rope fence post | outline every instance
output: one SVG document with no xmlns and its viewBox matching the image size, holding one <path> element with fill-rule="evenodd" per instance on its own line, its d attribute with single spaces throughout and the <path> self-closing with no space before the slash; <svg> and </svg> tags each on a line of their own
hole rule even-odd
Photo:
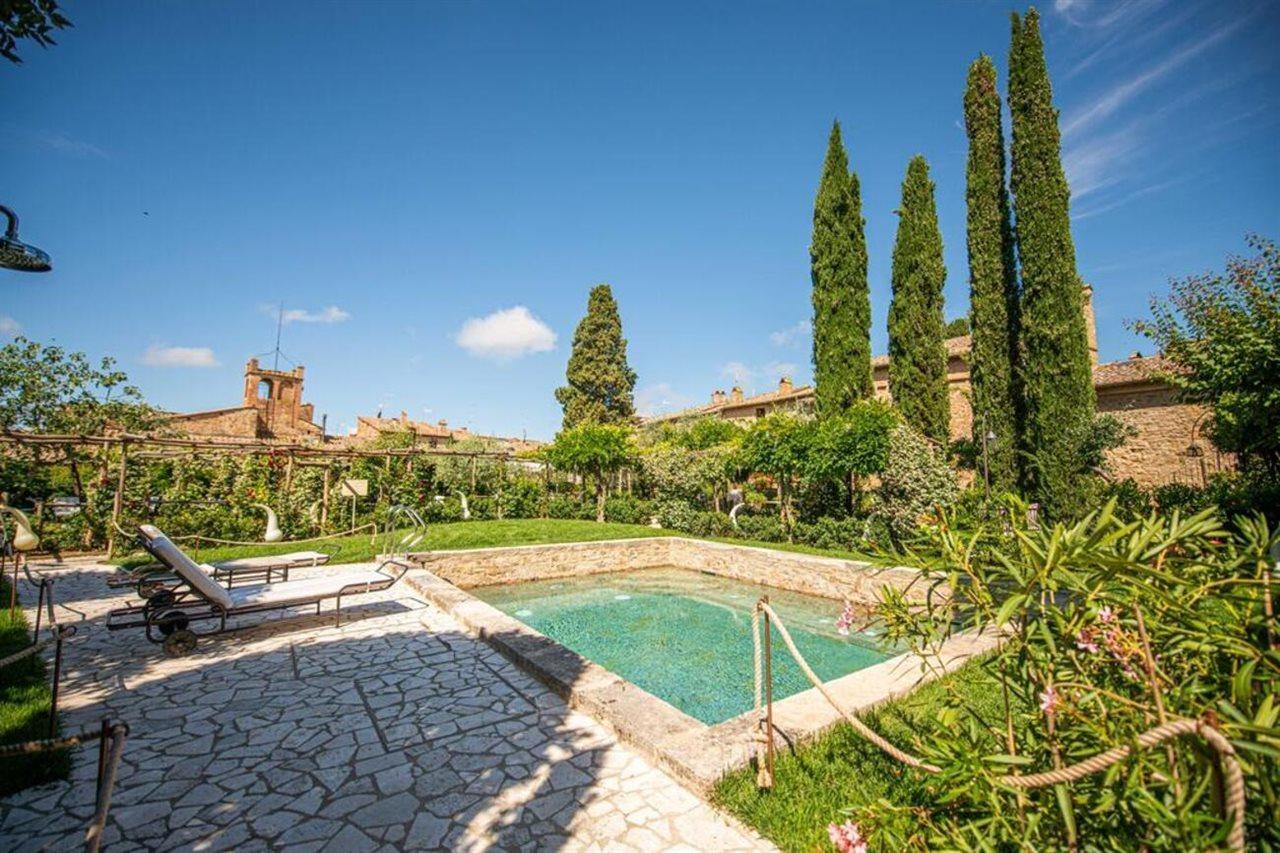
<svg viewBox="0 0 1280 853">
<path fill-rule="evenodd" d="M 772 647 L 772 624 L 769 605 L 769 597 L 766 595 L 761 598 L 764 606 L 764 673 L 766 713 L 765 717 L 766 735 L 766 754 L 767 772 L 771 788 L 774 779 L 775 761 L 775 752 L 773 710 Z"/>
</svg>

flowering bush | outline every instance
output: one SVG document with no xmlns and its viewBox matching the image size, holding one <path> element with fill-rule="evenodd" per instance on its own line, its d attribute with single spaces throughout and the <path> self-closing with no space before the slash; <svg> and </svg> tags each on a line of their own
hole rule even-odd
<svg viewBox="0 0 1280 853">
<path fill-rule="evenodd" d="M 880 478 L 879 503 L 874 513 L 885 522 L 894 536 L 902 538 L 910 536 L 916 531 L 923 516 L 935 514 L 939 509 L 947 509 L 956 501 L 959 492 L 954 471 L 948 466 L 943 451 L 904 423 L 898 423 L 890 433 L 888 459 Z"/>
<path fill-rule="evenodd" d="M 852 816 L 885 849 L 931 847 L 1000 849 L 1133 848 L 1196 850 L 1223 847 L 1233 821 L 1223 811 L 1223 782 L 1214 754 L 1199 739 L 1183 738 L 1136 753 L 1107 770 L 1068 784 L 1018 792 L 999 777 L 1071 765 L 1115 747 L 1131 745 L 1138 735 L 1167 720 L 1196 720 L 1226 735 L 1240 759 L 1247 793 L 1247 834 L 1252 847 L 1274 850 L 1280 843 L 1275 816 L 1280 805 L 1280 705 L 1280 664 L 1270 549 L 1280 543 L 1261 516 L 1236 518 L 1227 526 L 1210 510 L 1189 517 L 1153 515 L 1129 522 L 1116 517 L 1113 503 L 1074 524 L 1030 529 L 1015 522 L 964 533 L 944 524 L 933 535 L 939 556 L 932 565 L 952 593 L 919 608 L 889 590 L 880 609 L 892 638 L 909 645 L 934 667 L 941 643 L 963 630 L 1002 631 L 1001 647 L 981 663 L 1004 710 L 993 719 L 960 701 L 948 702 L 938 714 L 939 730 L 954 734 L 905 744 L 942 771 L 925 779 L 934 807 L 909 809 L 885 801 Z M 1007 518 L 1024 519 L 1026 507 L 1012 503 Z M 1008 542 L 1005 548 L 989 547 L 993 539 Z"/>
</svg>

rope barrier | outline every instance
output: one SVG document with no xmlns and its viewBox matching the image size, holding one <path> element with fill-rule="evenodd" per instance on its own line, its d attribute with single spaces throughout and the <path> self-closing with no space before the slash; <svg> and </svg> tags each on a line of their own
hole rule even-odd
<svg viewBox="0 0 1280 853">
<path fill-rule="evenodd" d="M 1148 749 L 1175 737 L 1198 736 L 1213 749 L 1226 782 L 1224 813 L 1232 821 L 1227 840 L 1229 850 L 1245 851 L 1245 829 L 1246 795 L 1242 770 L 1234 748 L 1226 737 L 1206 721 L 1183 718 L 1167 722 L 1140 734 L 1133 744 L 1115 747 L 1070 766 L 1030 775 L 1007 775 L 998 777 L 997 782 L 1008 787 L 1026 790 L 1073 782 L 1102 771 L 1128 758 L 1138 749 Z M 834 709 L 860 734 L 888 755 L 902 763 L 932 774 L 942 773 L 942 769 L 897 747 L 840 705 L 813 671 L 796 646 L 784 624 L 764 598 L 757 602 L 752 620 L 755 682 L 755 710 L 758 716 L 761 711 L 762 676 L 760 618 L 762 612 L 778 632 L 791 655 L 810 682 Z M 760 787 L 772 787 L 771 779 Z M 758 772 L 758 784 L 764 777 Z"/>
<path fill-rule="evenodd" d="M 56 641 L 56 636 L 54 636 L 34 643 L 0 660 L 0 668 L 4 668 L 16 662 L 39 652 Z"/>
<path fill-rule="evenodd" d="M 314 542 L 353 535 L 367 529 L 371 529 L 373 535 L 377 534 L 377 522 L 371 522 L 354 527 L 346 531 L 315 537 L 267 543 L 259 541 L 241 541 L 220 539 L 197 534 L 169 537 L 174 541 L 192 541 L 223 545 L 251 546 L 268 544 L 273 545 L 282 545 Z"/>
</svg>

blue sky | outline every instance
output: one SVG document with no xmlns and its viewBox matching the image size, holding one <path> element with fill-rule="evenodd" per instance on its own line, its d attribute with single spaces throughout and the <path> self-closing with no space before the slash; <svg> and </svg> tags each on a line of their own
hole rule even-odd
<svg viewBox="0 0 1280 853">
<path fill-rule="evenodd" d="M 1004 78 L 1011 5 L 993 2 L 907 3 L 147 3 L 63 1 L 75 26 L 47 51 L 26 44 L 22 67 L 0 67 L 6 104 L 0 138 L 6 168 L 2 200 L 21 213 L 23 237 L 54 255 L 55 272 L 40 277 L 0 271 L 0 335 L 18 334 L 116 358 L 154 403 L 178 411 L 237 404 L 245 358 L 274 347 L 276 304 L 289 311 L 281 348 L 308 369 L 307 395 L 335 432 L 377 409 L 491 432 L 549 438 L 560 423 L 554 396 L 590 285 L 610 282 L 620 303 L 641 407 L 650 410 L 703 402 L 714 388 L 769 389 L 783 372 L 809 380 L 809 243 L 812 205 L 831 119 L 838 116 L 864 191 L 877 352 L 884 350 L 895 209 L 907 161 L 918 152 L 931 162 L 946 253 L 948 318 L 967 310 L 962 99 L 967 64 L 981 51 L 994 56 Z M 1102 357 L 1121 358 L 1145 344 L 1124 328 L 1173 277 L 1219 268 L 1249 232 L 1280 236 L 1280 3 L 1058 0 L 1041 6 L 1049 63 L 1063 124 L 1079 269 L 1095 287 Z"/>
</svg>

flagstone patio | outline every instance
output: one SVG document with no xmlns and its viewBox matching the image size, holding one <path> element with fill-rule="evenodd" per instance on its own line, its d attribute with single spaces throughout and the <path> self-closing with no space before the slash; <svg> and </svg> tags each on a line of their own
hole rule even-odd
<svg viewBox="0 0 1280 853">
<path fill-rule="evenodd" d="M 64 731 L 95 725 L 105 715 L 131 726 L 105 836 L 105 849 L 219 850 L 228 848 L 354 851 L 386 849 L 515 850 L 770 850 L 768 844 L 713 809 L 615 739 L 613 735 L 466 633 L 449 615 L 413 596 L 407 584 L 344 611 L 343 627 L 334 627 L 332 616 L 302 618 L 203 641 L 193 656 L 171 660 L 136 631 L 108 633 L 102 625 L 105 612 L 127 596 L 107 589 L 110 566 L 82 562 L 40 569 L 55 578 L 61 621 L 80 623 L 78 635 L 67 643 L 62 702 Z M 71 781 L 33 788 L 0 801 L 0 847 L 19 850 L 80 848 L 93 805 L 96 748 L 78 750 Z M 24 601 L 33 602 L 33 591 L 23 584 Z"/>
</svg>

